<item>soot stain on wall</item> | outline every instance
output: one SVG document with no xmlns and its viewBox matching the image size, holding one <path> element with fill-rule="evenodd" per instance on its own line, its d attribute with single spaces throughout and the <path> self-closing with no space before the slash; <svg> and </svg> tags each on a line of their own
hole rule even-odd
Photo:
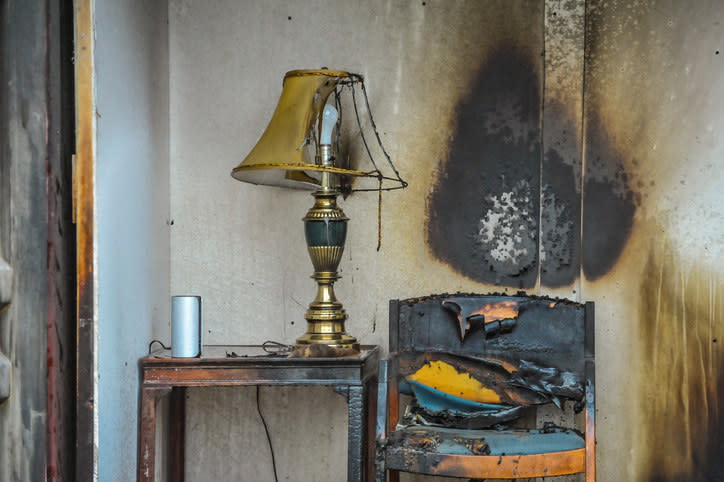
<svg viewBox="0 0 724 482">
<path fill-rule="evenodd" d="M 707 267 L 695 266 L 690 269 L 684 266 L 671 247 L 660 241 L 649 253 L 644 274 L 641 278 L 641 304 L 638 335 L 641 352 L 640 423 L 635 424 L 645 438 L 640 448 L 640 458 L 644 464 L 641 480 L 658 481 L 724 481 L 724 361 L 724 287 L 717 273 Z"/>
<path fill-rule="evenodd" d="M 541 215 L 541 281 L 545 286 L 556 287 L 568 285 L 578 278 L 580 271 L 580 219 L 581 207 L 580 170 L 565 162 L 557 149 L 547 149 L 543 162 L 543 176 Z"/>
<path fill-rule="evenodd" d="M 461 100 L 457 108 L 457 124 L 446 161 L 442 163 L 433 189 L 428 199 L 427 240 L 433 254 L 461 274 L 479 282 L 522 288 L 534 287 L 540 264 L 541 282 L 546 286 L 564 286 L 578 279 L 581 263 L 587 279 L 597 280 L 613 269 L 630 236 L 639 200 L 626 169 L 631 160 L 617 149 L 593 107 L 586 109 L 587 128 L 583 146 L 586 152 L 583 194 L 581 188 L 580 153 L 559 152 L 553 144 L 541 161 L 540 98 L 540 74 L 535 62 L 513 46 L 501 46 L 491 54 L 476 76 L 471 93 Z"/>
<path fill-rule="evenodd" d="M 436 183 L 428 199 L 427 240 L 433 254 L 461 274 L 480 282 L 523 288 L 533 287 L 537 279 L 540 182 L 540 152 L 541 146 L 540 117 L 541 63 L 514 45 L 500 45 L 491 52 L 475 78 L 469 95 L 460 100 L 456 113 L 456 130 L 450 145 L 447 161 L 441 164 Z"/>
<path fill-rule="evenodd" d="M 624 157 L 614 146 L 605 127 L 594 110 L 590 109 L 587 113 L 587 124 L 585 140 L 586 160 L 584 178 L 582 228 L 582 255 L 583 271 L 589 280 L 599 279 L 613 268 L 631 234 L 635 212 L 640 200 L 631 188 L 629 176 L 626 171 Z"/>
</svg>

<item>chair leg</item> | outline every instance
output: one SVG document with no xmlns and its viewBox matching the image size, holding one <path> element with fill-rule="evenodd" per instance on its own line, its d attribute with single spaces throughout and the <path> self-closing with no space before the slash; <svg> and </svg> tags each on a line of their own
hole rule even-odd
<svg viewBox="0 0 724 482">
<path fill-rule="evenodd" d="M 377 467 L 376 474 L 375 482 L 385 482 L 385 472 L 384 468 Z"/>
<path fill-rule="evenodd" d="M 399 482 L 399 471 L 392 470 L 386 471 L 383 465 L 377 465 L 376 476 L 375 482 Z M 386 478 L 386 473 L 390 474 L 389 475 L 389 479 Z"/>
</svg>

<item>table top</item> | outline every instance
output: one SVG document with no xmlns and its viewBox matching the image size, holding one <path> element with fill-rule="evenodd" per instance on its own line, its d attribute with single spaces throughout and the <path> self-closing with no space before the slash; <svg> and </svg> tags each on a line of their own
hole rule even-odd
<svg viewBox="0 0 724 482">
<path fill-rule="evenodd" d="M 202 347 L 202 356 L 193 358 L 173 358 L 170 350 L 157 350 L 139 360 L 143 386 L 196 386 L 219 385 L 244 385 L 265 384 L 272 385 L 317 384 L 329 385 L 340 384 L 362 384 L 372 377 L 376 377 L 380 350 L 378 346 L 372 345 L 362 346 L 359 355 L 344 357 L 316 357 L 312 358 L 290 357 L 286 354 L 270 353 L 262 345 L 212 345 Z"/>
</svg>

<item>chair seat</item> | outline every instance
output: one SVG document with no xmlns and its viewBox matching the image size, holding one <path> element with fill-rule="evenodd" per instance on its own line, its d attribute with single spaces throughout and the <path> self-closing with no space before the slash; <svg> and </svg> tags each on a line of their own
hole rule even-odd
<svg viewBox="0 0 724 482">
<path fill-rule="evenodd" d="M 393 445 L 410 448 L 423 448 L 427 451 L 431 452 L 462 455 L 523 455 L 550 452 L 558 452 L 585 448 L 585 441 L 582 435 L 570 429 L 560 428 L 537 430 L 514 429 L 500 430 L 466 430 L 442 427 L 413 425 L 405 427 L 400 426 L 388 436 L 388 446 Z"/>
<path fill-rule="evenodd" d="M 585 439 L 575 431 L 561 428 L 538 430 L 513 429 L 505 430 L 465 430 L 440 427 L 416 426 L 399 427 L 389 434 L 386 449 L 387 467 L 391 469 L 457 477 L 493 478 L 536 477 L 572 474 L 582 472 L 585 467 Z"/>
</svg>

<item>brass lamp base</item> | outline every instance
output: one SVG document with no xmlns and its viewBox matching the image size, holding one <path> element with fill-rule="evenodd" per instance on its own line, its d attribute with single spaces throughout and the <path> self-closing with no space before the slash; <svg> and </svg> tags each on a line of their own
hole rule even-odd
<svg viewBox="0 0 724 482">
<path fill-rule="evenodd" d="M 299 347 L 300 346 L 314 344 L 321 344 L 329 346 L 333 348 L 348 348 L 356 351 L 360 351 L 360 344 L 355 338 L 344 333 L 338 334 L 332 334 L 312 333 L 308 332 L 296 340 L 295 346 Z"/>
<path fill-rule="evenodd" d="M 337 300 L 333 288 L 334 282 L 339 279 L 337 269 L 343 253 L 348 219 L 336 203 L 338 191 L 325 186 L 313 193 L 316 202 L 303 219 L 308 250 L 315 271 L 312 277 L 317 283 L 317 295 L 305 314 L 307 322 L 307 332 L 296 340 L 296 345 L 323 344 L 338 348 L 351 348 L 359 351 L 359 344 L 356 339 L 346 333 L 344 325 L 347 315 L 341 303 Z"/>
</svg>

